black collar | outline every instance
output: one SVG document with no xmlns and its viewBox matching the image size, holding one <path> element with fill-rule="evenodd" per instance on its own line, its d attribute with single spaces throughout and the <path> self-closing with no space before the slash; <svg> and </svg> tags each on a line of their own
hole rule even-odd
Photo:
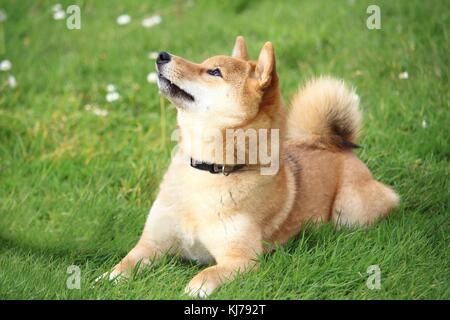
<svg viewBox="0 0 450 320">
<path fill-rule="evenodd" d="M 208 171 L 212 174 L 216 174 L 221 173 L 226 176 L 227 176 L 231 173 L 236 171 L 246 166 L 242 164 L 238 165 L 231 166 L 212 163 L 208 163 L 194 160 L 192 157 L 190 160 L 190 166 L 194 168 L 199 170 Z"/>
</svg>

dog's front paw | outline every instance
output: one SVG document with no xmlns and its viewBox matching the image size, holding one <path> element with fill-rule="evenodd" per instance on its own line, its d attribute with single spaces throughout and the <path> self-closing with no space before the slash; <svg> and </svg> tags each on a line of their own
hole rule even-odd
<svg viewBox="0 0 450 320">
<path fill-rule="evenodd" d="M 199 287 L 193 286 L 190 284 L 185 288 L 184 293 L 194 298 L 198 298 L 203 299 L 207 298 L 211 293 L 211 292 L 208 293 L 207 289 L 206 289 L 201 286 Z"/>
<path fill-rule="evenodd" d="M 201 287 L 200 288 L 196 287 L 192 287 L 191 285 L 187 285 L 185 289 L 184 288 L 184 293 L 194 298 L 206 299 L 211 293 L 212 292 L 208 293 L 208 292 L 205 288 Z"/>
<path fill-rule="evenodd" d="M 106 272 L 99 276 L 94 280 L 94 284 L 95 284 L 106 279 L 107 279 L 113 283 L 113 284 L 117 284 L 121 282 L 125 281 L 129 278 L 125 275 L 115 270 L 114 270 L 110 272 Z"/>
<path fill-rule="evenodd" d="M 186 294 L 192 297 L 204 299 L 211 295 L 217 287 L 217 283 L 216 283 L 211 279 L 207 279 L 209 278 L 205 275 L 209 272 L 203 271 L 193 278 L 185 288 L 185 294 Z"/>
</svg>

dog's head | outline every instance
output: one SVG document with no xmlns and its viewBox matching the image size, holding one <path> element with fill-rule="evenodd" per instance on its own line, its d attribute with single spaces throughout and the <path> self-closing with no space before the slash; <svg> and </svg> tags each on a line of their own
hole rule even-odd
<svg viewBox="0 0 450 320">
<path fill-rule="evenodd" d="M 238 127 L 244 125 L 256 117 L 268 90 L 276 85 L 278 91 L 278 80 L 275 69 L 275 58 L 273 46 L 269 41 L 262 48 L 257 61 L 249 61 L 245 42 L 242 37 L 238 37 L 231 56 L 214 56 L 199 64 L 193 63 L 182 58 L 162 51 L 158 56 L 156 63 L 158 74 L 158 83 L 160 90 L 177 108 L 185 117 L 199 121 L 203 124 L 209 123 L 217 127 Z"/>
</svg>

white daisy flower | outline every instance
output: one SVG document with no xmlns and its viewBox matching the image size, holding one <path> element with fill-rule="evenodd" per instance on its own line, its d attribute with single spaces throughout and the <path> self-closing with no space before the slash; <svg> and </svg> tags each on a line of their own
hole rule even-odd
<svg viewBox="0 0 450 320">
<path fill-rule="evenodd" d="M 159 53 L 157 52 L 151 52 L 148 54 L 148 58 L 152 60 L 156 60 L 158 56 Z"/>
<path fill-rule="evenodd" d="M 162 19 L 160 15 L 153 15 L 153 16 L 143 19 L 141 23 L 143 27 L 148 28 L 150 28 L 161 23 Z"/>
<path fill-rule="evenodd" d="M 107 110 L 98 108 L 95 104 L 91 105 L 92 104 L 88 104 L 84 106 L 86 110 L 91 112 L 95 115 L 99 116 L 104 117 L 108 115 L 108 111 Z"/>
<path fill-rule="evenodd" d="M 0 9 L 0 22 L 6 21 L 7 20 L 7 16 L 6 12 L 2 9 Z"/>
<path fill-rule="evenodd" d="M 422 128 L 426 129 L 428 126 L 427 121 L 424 119 L 422 122 Z"/>
<path fill-rule="evenodd" d="M 4 60 L 0 62 L 0 71 L 9 71 L 12 67 L 12 63 L 8 60 Z"/>
<path fill-rule="evenodd" d="M 106 88 L 107 90 L 107 92 L 114 92 L 116 91 L 116 87 L 112 84 L 108 84 Z"/>
<path fill-rule="evenodd" d="M 131 21 L 131 17 L 127 14 L 123 14 L 118 17 L 116 21 L 117 21 L 117 24 L 121 25 L 125 25 L 130 23 Z"/>
<path fill-rule="evenodd" d="M 147 81 L 150 83 L 156 83 L 158 78 L 158 76 L 156 72 L 152 72 L 147 75 Z"/>
<path fill-rule="evenodd" d="M 17 83 L 16 79 L 13 75 L 9 75 L 7 79 L 8 86 L 12 89 L 16 88 L 17 87 Z"/>
<path fill-rule="evenodd" d="M 53 12 L 53 19 L 56 20 L 61 20 L 65 19 L 66 15 L 65 11 L 61 10 L 60 10 Z"/>
<path fill-rule="evenodd" d="M 399 79 L 404 80 L 408 79 L 409 77 L 409 75 L 407 71 L 403 71 L 405 72 L 401 72 L 398 76 Z"/>
<path fill-rule="evenodd" d="M 106 100 L 109 102 L 113 102 L 119 100 L 120 96 L 119 93 L 115 92 L 108 92 L 106 96 Z"/>
<path fill-rule="evenodd" d="M 104 117 L 108 115 L 108 111 L 104 109 L 97 108 L 96 107 L 93 111 L 94 114 L 98 116 Z"/>
</svg>

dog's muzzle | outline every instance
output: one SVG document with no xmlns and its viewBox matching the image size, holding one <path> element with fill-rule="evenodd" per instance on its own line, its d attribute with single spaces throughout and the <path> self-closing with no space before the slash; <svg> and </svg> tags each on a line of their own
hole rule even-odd
<svg viewBox="0 0 450 320">
<path fill-rule="evenodd" d="M 168 52 L 163 51 L 158 54 L 156 61 L 156 67 L 158 74 L 158 85 L 162 93 L 168 98 L 173 98 L 180 99 L 191 102 L 195 101 L 194 96 L 182 89 L 170 80 L 170 77 L 165 74 L 170 74 L 170 71 L 165 71 L 168 65 L 172 61 L 172 57 Z"/>
</svg>

